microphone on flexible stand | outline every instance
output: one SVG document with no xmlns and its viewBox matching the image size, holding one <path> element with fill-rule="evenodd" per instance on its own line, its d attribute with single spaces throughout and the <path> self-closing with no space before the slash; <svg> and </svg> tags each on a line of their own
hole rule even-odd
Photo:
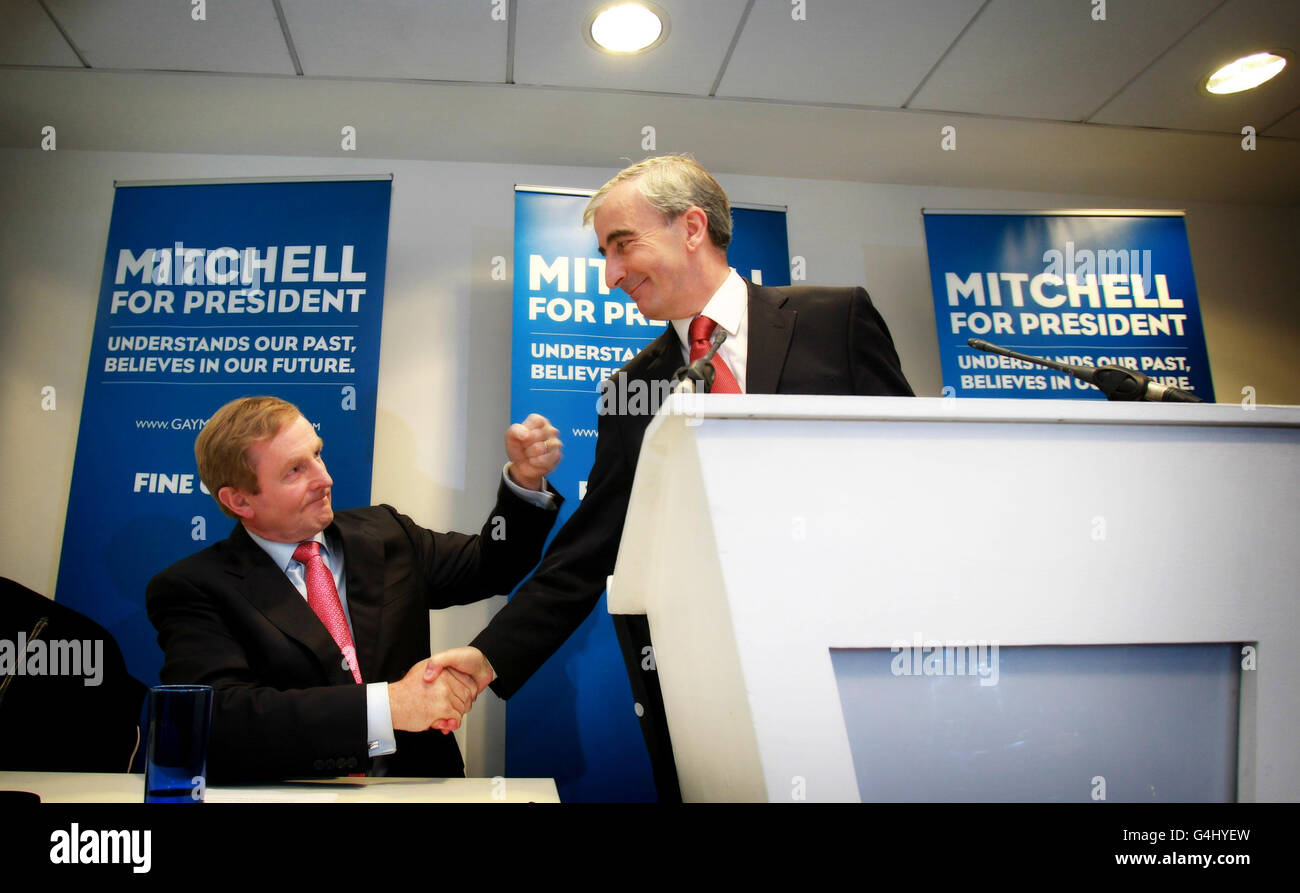
<svg viewBox="0 0 1300 893">
<path fill-rule="evenodd" d="M 708 352 L 688 365 L 681 367 L 673 376 L 677 383 L 673 389 L 673 393 L 706 393 L 711 390 L 715 376 L 715 370 L 711 361 L 728 335 L 722 327 L 717 327 L 712 336 Z"/>
<path fill-rule="evenodd" d="M 1151 381 L 1144 373 L 1114 365 L 1095 366 L 1068 364 L 1023 354 L 995 345 L 981 339 L 971 338 L 967 343 L 972 348 L 1028 362 L 1063 372 L 1097 387 L 1112 401 L 1188 402 L 1200 403 L 1205 401 L 1189 391 Z"/>
</svg>

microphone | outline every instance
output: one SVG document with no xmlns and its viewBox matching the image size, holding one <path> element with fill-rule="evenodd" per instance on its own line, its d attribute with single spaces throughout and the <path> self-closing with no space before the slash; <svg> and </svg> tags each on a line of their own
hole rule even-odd
<svg viewBox="0 0 1300 893">
<path fill-rule="evenodd" d="M 1023 354 L 995 345 L 981 339 L 971 338 L 967 343 L 972 348 L 1028 362 L 1063 372 L 1097 387 L 1112 401 L 1190 402 L 1201 403 L 1203 399 L 1188 391 L 1152 381 L 1144 373 L 1114 365 L 1095 366 L 1068 364 Z"/>
<path fill-rule="evenodd" d="M 674 375 L 676 383 L 673 393 L 706 393 L 710 391 L 715 377 L 715 371 L 711 361 L 727 337 L 726 331 L 720 327 L 716 327 L 712 336 L 708 352 L 688 365 L 680 368 Z"/>
</svg>

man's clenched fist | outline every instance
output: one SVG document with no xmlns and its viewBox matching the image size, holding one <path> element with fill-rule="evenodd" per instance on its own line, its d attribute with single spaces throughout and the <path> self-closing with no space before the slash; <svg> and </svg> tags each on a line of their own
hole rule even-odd
<svg viewBox="0 0 1300 893">
<path fill-rule="evenodd" d="M 558 430 L 544 417 L 535 413 L 529 415 L 523 422 L 510 425 L 505 436 L 506 453 L 510 462 L 508 472 L 512 480 L 521 487 L 533 490 L 541 490 L 544 476 L 553 471 L 562 458 L 562 443 L 558 436 Z"/>
</svg>

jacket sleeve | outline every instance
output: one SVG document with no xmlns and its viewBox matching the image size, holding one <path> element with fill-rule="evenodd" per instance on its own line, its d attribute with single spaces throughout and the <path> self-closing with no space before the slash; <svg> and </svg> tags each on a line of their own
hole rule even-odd
<svg viewBox="0 0 1300 893">
<path fill-rule="evenodd" d="M 580 505 L 557 534 L 536 572 L 521 586 L 510 601 L 471 643 L 486 655 L 497 675 L 491 689 L 503 699 L 512 696 L 585 620 L 599 600 L 615 564 L 634 474 L 626 459 L 629 447 L 618 416 L 600 415 L 595 460 L 589 475 L 586 493 Z"/>
<path fill-rule="evenodd" d="M 404 532 L 415 555 L 415 564 L 423 578 L 427 607 L 434 609 L 470 603 L 497 595 L 507 594 L 537 565 L 563 499 L 557 491 L 549 490 L 556 501 L 551 509 L 534 506 L 513 494 L 503 481 L 499 487 L 497 501 L 478 534 L 470 535 L 454 532 L 440 533 L 419 526 L 390 506 L 384 506 Z"/>
<path fill-rule="evenodd" d="M 882 396 L 915 396 L 902 371 L 900 361 L 886 323 L 865 290 L 859 287 L 854 290 L 850 303 L 848 333 L 849 340 L 848 353 L 855 394 Z"/>
</svg>

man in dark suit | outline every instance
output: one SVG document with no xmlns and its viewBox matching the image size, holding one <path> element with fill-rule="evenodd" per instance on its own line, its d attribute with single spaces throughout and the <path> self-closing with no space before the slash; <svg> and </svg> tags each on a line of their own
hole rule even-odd
<svg viewBox="0 0 1300 893">
<path fill-rule="evenodd" d="M 12 580 L 0 577 L 0 770 L 55 772 L 127 772 L 139 754 L 141 710 L 147 690 L 143 683 L 129 675 L 120 647 L 107 629 L 95 621 Z M 17 665 L 16 652 L 25 650 L 28 662 L 43 654 L 40 673 L 21 673 Z M 94 746 L 87 746 L 86 729 L 94 729 Z"/>
<path fill-rule="evenodd" d="M 147 587 L 147 609 L 165 655 L 161 681 L 214 686 L 208 779 L 219 782 L 356 773 L 442 777 L 463 775 L 463 763 L 451 731 L 478 691 L 451 669 L 425 677 L 429 653 L 428 609 L 468 603 L 508 591 L 535 565 L 556 515 L 558 495 L 546 489 L 544 477 L 559 462 L 560 444 L 550 423 L 536 415 L 506 432 L 508 463 L 493 511 L 479 535 L 430 532 L 387 505 L 334 512 L 320 436 L 294 405 L 270 396 L 237 400 L 217 410 L 195 442 L 200 477 L 226 514 L 239 520 L 230 537 L 162 571 Z M 442 735 L 430 728 L 440 718 Z"/>
<path fill-rule="evenodd" d="M 912 396 L 884 321 L 862 288 L 765 288 L 743 280 L 728 265 L 725 251 L 731 235 L 730 208 L 725 193 L 709 173 L 688 157 L 670 156 L 646 160 L 623 171 L 594 194 L 584 218 L 594 225 L 609 287 L 622 287 L 645 317 L 672 321 L 667 330 L 606 383 L 605 394 L 632 391 L 631 382 L 646 382 L 652 394 L 686 362 L 704 353 L 715 326 L 728 332 L 716 359 L 715 392 Z M 614 566 L 643 435 L 651 413 L 630 414 L 616 402 L 600 415 L 595 459 L 581 505 L 557 535 L 540 567 L 468 647 L 437 654 L 434 661 L 454 666 L 504 697 L 512 695 L 583 621 L 597 601 Z M 636 702 L 642 706 L 641 723 L 661 800 L 680 800 L 670 742 L 644 615 L 616 615 L 614 619 Z"/>
</svg>

